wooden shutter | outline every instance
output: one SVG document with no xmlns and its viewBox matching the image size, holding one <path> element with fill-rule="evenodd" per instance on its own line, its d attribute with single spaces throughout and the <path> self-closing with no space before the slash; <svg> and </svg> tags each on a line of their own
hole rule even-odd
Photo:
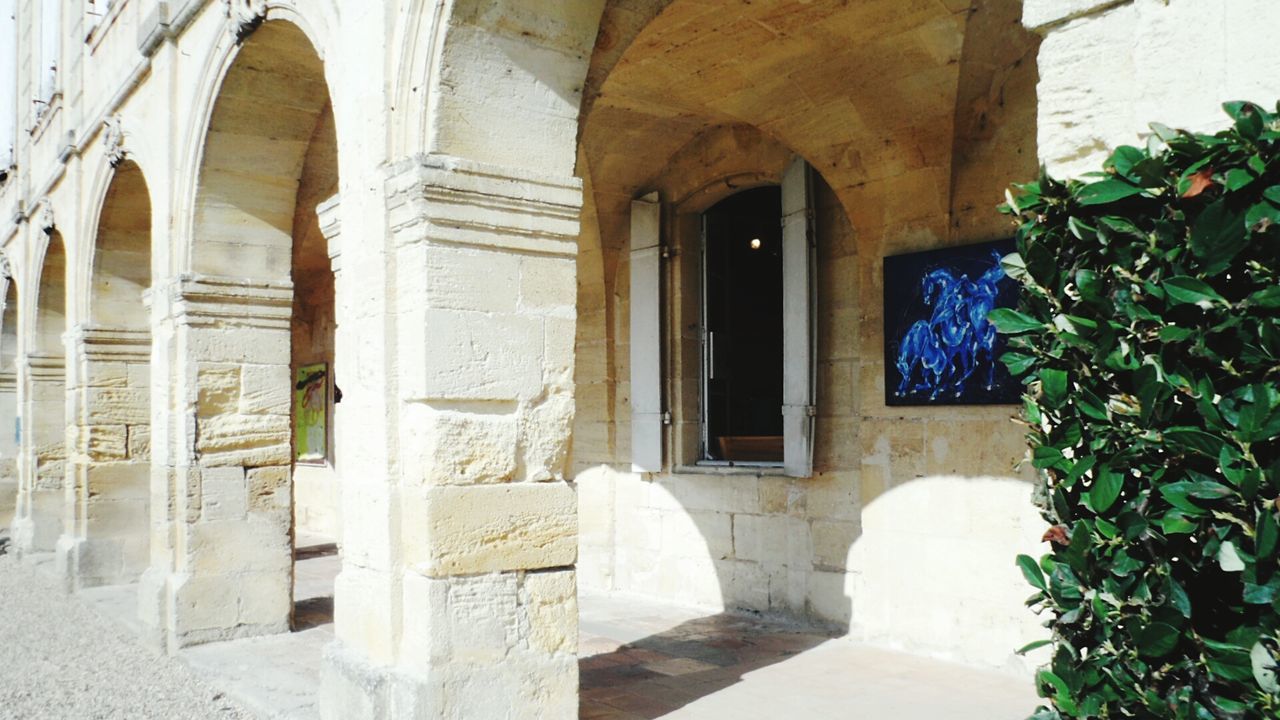
<svg viewBox="0 0 1280 720">
<path fill-rule="evenodd" d="M 639 472 L 659 472 L 662 467 L 662 419 L 660 349 L 660 203 L 656 192 L 632 202 L 630 224 L 630 347 L 632 450 L 632 470 Z"/>
<path fill-rule="evenodd" d="M 815 369 L 814 273 L 815 253 L 810 169 L 805 161 L 797 155 L 786 169 L 782 182 L 783 266 L 783 342 L 784 365 L 783 392 L 784 470 L 786 475 L 794 477 L 812 476 L 814 431 Z"/>
</svg>

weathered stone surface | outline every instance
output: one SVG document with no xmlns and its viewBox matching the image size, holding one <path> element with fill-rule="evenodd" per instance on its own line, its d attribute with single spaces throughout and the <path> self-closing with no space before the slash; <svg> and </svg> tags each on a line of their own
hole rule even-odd
<svg viewBox="0 0 1280 720">
<path fill-rule="evenodd" d="M 517 417 L 513 414 L 479 414 L 436 410 L 419 404 L 405 408 L 406 444 L 418 453 L 417 466 L 423 485 L 463 485 L 506 482 L 512 479 L 516 471 L 517 433 Z"/>
<path fill-rule="evenodd" d="M 571 485 L 554 483 L 520 483 L 501 485 L 434 487 L 403 497 L 406 521 L 403 539 L 405 556 L 418 572 L 433 577 L 564 566 L 571 566 L 576 558 L 576 499 Z"/>
<path fill-rule="evenodd" d="M 150 422 L 149 392 L 145 389 L 125 389 L 110 387 L 108 388 L 89 388 L 85 390 L 86 422 L 92 425 L 105 425 L 116 424 L 123 425 L 146 424 Z"/>
<path fill-rule="evenodd" d="M 413 334 L 405 340 L 422 349 L 422 365 L 411 372 L 405 382 L 406 390 L 416 399 L 511 401 L 536 397 L 542 389 L 542 354 L 538 349 L 542 344 L 543 325 L 540 318 L 502 314 L 430 309 L 423 314 L 420 327 L 409 329 Z"/>
<path fill-rule="evenodd" d="M 123 425 L 95 425 L 83 428 L 85 435 L 85 448 L 90 461 L 103 461 L 122 460 L 129 456 L 129 443 L 128 428 Z"/>
<path fill-rule="evenodd" d="M 290 462 L 290 434 L 289 417 L 285 415 L 252 415 L 226 414 L 198 418 L 196 451 L 200 453 L 206 464 L 255 466 L 284 465 Z"/>
<path fill-rule="evenodd" d="M 200 363 L 197 379 L 198 395 L 197 411 L 202 418 L 237 411 L 239 395 L 241 387 L 241 365 L 212 364 Z"/>
<path fill-rule="evenodd" d="M 145 461 L 150 458 L 151 448 L 151 436 L 150 427 L 146 425 L 134 425 L 127 428 L 128 438 L 128 454 L 131 459 L 138 461 Z"/>
<path fill-rule="evenodd" d="M 572 571 L 531 572 L 525 575 L 521 590 L 521 604 L 528 619 L 528 642 L 532 649 L 549 653 L 563 653 L 573 656 L 577 651 L 577 591 L 576 574 Z"/>
<path fill-rule="evenodd" d="M 289 368 L 283 365 L 246 365 L 241 368 L 240 393 L 238 411 L 244 414 L 281 414 L 288 411 L 292 397 L 292 387 Z"/>
</svg>

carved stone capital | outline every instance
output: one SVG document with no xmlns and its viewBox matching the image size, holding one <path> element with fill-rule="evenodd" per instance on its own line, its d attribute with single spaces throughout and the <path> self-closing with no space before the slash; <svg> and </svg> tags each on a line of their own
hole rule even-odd
<svg viewBox="0 0 1280 720">
<path fill-rule="evenodd" d="M 124 145 L 125 136 L 120 115 L 112 115 L 104 120 L 103 135 L 104 151 L 107 159 L 112 167 L 117 167 L 126 159 L 127 151 Z"/>
<path fill-rule="evenodd" d="M 388 182 L 388 204 L 392 230 L 397 246 L 423 242 L 435 244 L 464 245 L 553 256 L 576 255 L 582 194 L 580 179 L 537 174 L 520 169 L 494 166 L 465 159 L 435 154 L 414 158 L 393 169 Z"/>
<path fill-rule="evenodd" d="M 13 276 L 12 271 L 12 266 L 10 260 L 4 252 L 0 251 L 0 277 L 7 281 L 11 281 Z"/>
<path fill-rule="evenodd" d="M 56 228 L 56 224 L 53 210 L 51 202 L 47 199 L 40 202 L 40 205 L 35 215 L 38 228 L 46 234 L 52 234 Z"/>
<path fill-rule="evenodd" d="M 266 0 L 222 0 L 223 6 L 229 29 L 240 42 L 260 26 L 265 19 L 266 13 Z"/>
<path fill-rule="evenodd" d="M 335 274 L 340 271 L 341 249 L 341 226 L 339 209 L 340 205 L 340 195 L 336 194 L 316 205 L 316 213 L 320 230 L 326 241 L 327 249 L 331 264 L 331 269 Z"/>
<path fill-rule="evenodd" d="M 177 323 L 188 327 L 217 328 L 242 327 L 289 330 L 293 299 L 293 286 L 289 281 L 275 282 L 252 281 L 244 279 L 194 274 L 183 274 L 153 289 L 153 302 L 157 289 L 165 294 L 165 301 L 171 315 Z"/>
</svg>

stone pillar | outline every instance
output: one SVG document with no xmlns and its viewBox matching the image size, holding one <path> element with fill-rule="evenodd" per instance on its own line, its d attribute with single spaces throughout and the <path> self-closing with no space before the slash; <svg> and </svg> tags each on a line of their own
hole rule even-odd
<svg viewBox="0 0 1280 720">
<path fill-rule="evenodd" d="M 321 709 L 325 717 L 484 718 L 577 718 L 576 501 L 563 475 L 573 410 L 572 379 L 576 297 L 575 258 L 581 191 L 577 178 L 544 176 L 432 154 L 395 168 L 387 186 L 393 262 L 395 363 L 392 384 L 398 461 L 387 478 L 343 474 L 344 546 L 336 600 L 336 640 L 327 653 Z M 353 275 L 339 281 L 339 364 L 345 367 L 342 352 Z M 339 421 L 340 430 L 360 423 L 350 415 Z M 338 414 L 359 412 L 356 404 Z"/>
<path fill-rule="evenodd" d="M 184 646 L 226 639 L 288 631 L 291 611 L 292 545 L 291 533 L 290 326 L 293 287 L 287 282 L 269 283 L 188 274 L 153 287 L 153 383 L 151 506 L 151 563 L 141 580 L 139 609 L 141 620 L 170 652 Z"/>
<path fill-rule="evenodd" d="M 17 502 L 18 480 L 18 456 L 17 427 L 18 409 L 17 372 L 11 371 L 0 371 L 0 530 L 8 528 L 13 520 Z"/>
<path fill-rule="evenodd" d="M 74 363 L 67 374 L 71 395 L 70 405 L 69 458 L 66 479 L 64 532 L 58 543 L 58 569 L 71 589 L 136 581 L 148 563 L 150 447 L 150 333 L 144 330 L 75 327 L 70 334 Z"/>
<path fill-rule="evenodd" d="M 16 516 L 13 523 L 13 544 L 19 555 L 53 551 L 62 532 L 67 427 L 65 421 L 66 388 L 64 356 L 32 353 L 19 360 L 19 379 L 22 387 L 20 428 L 19 483 Z"/>
</svg>

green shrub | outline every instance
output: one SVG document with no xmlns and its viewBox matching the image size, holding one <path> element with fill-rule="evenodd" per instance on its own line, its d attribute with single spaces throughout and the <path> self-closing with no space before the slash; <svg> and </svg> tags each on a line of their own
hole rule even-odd
<svg viewBox="0 0 1280 720">
<path fill-rule="evenodd" d="M 1198 135 L 1154 125 L 1148 148 L 1120 147 L 1088 181 L 1059 182 L 1042 173 L 1037 182 L 1016 186 L 1002 210 L 1016 217 L 1018 252 L 1004 262 L 1025 287 L 1017 310 L 996 310 L 991 318 L 1010 339 L 1004 362 L 1026 382 L 1024 410 L 1051 552 L 1038 561 L 1023 555 L 1017 561 L 1036 592 L 1028 601 L 1052 631 L 1053 644 L 1052 662 L 1036 676 L 1040 694 L 1049 700 L 1032 718 L 1100 718 L 1255 719 L 1280 717 L 1280 694 L 1275 673 L 1280 651 L 1280 562 L 1278 558 L 1280 473 L 1280 117 L 1249 103 L 1227 103 L 1234 126 L 1215 135 Z"/>
</svg>

